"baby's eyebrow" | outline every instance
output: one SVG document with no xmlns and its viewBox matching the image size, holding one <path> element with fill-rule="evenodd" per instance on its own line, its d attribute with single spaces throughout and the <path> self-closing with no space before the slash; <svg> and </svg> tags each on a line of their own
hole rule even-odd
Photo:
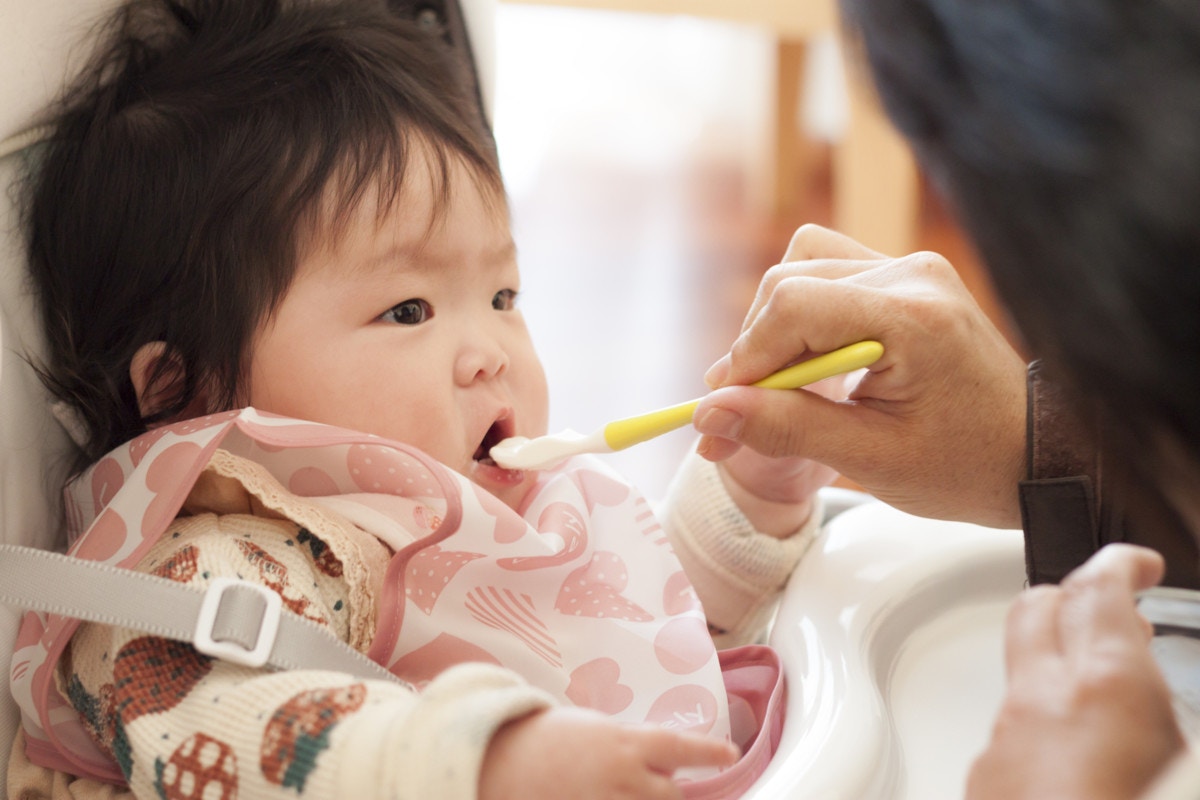
<svg viewBox="0 0 1200 800">
<path fill-rule="evenodd" d="M 400 270 L 409 271 L 428 271 L 433 269 L 435 265 L 429 262 L 435 260 L 430 258 L 425 248 L 414 242 L 403 242 L 392 246 L 380 254 L 368 258 L 359 264 L 359 268 L 366 272 L 373 272 L 385 270 L 392 271 Z"/>
<path fill-rule="evenodd" d="M 487 263 L 500 264 L 506 264 L 516 259 L 517 253 L 516 243 L 511 238 L 506 240 L 504 244 L 488 254 Z"/>
<path fill-rule="evenodd" d="M 395 243 L 380 253 L 366 258 L 351 265 L 351 269 L 362 274 L 394 274 L 404 272 L 415 274 L 426 273 L 435 273 L 448 267 L 461 263 L 462 253 L 431 247 L 421 242 L 409 240 Z M 507 237 L 503 242 L 483 253 L 479 262 L 484 268 L 505 269 L 515 262 L 517 250 L 515 242 Z"/>
</svg>

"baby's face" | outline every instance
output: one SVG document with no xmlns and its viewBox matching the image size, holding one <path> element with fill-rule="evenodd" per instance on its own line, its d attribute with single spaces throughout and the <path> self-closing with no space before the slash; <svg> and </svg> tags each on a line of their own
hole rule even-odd
<svg viewBox="0 0 1200 800">
<path fill-rule="evenodd" d="M 414 158 L 405 178 L 404 193 L 382 217 L 369 196 L 335 238 L 309 247 L 279 308 L 255 338 L 250 363 L 248 404 L 262 410 L 372 433 L 417 447 L 517 507 L 532 484 L 534 475 L 501 469 L 485 458 L 489 447 L 509 435 L 536 436 L 546 433 L 548 409 L 547 383 L 521 313 L 513 306 L 520 282 L 514 247 L 502 202 L 488 203 L 464 166 L 455 162 L 451 167 L 449 207 L 430 228 L 433 202 L 425 159 Z"/>
</svg>

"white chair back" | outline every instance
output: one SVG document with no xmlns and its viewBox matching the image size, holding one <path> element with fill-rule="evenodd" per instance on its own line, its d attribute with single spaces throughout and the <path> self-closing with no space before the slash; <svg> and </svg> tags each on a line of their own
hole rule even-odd
<svg viewBox="0 0 1200 800">
<path fill-rule="evenodd" d="M 86 45 L 90 25 L 116 5 L 114 0 L 0 0 L 0 155 L 0 303 L 0 542 L 48 548 L 59 545 L 59 490 L 68 438 L 49 412 L 47 396 L 29 362 L 41 356 L 43 347 L 39 324 L 26 277 L 24 250 L 14 186 L 27 154 L 16 149 L 30 140 L 39 115 L 60 93 L 68 75 L 90 54 Z M 9 752 L 19 721 L 6 685 L 0 695 L 0 794 L 4 787 Z M 16 608 L 0 607 L 0 653 L 11 653 L 21 613 Z"/>
</svg>

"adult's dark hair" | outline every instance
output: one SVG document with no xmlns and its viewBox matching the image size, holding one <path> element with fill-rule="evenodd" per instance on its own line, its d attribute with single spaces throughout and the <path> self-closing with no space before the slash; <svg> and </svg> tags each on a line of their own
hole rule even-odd
<svg viewBox="0 0 1200 800">
<path fill-rule="evenodd" d="M 1030 0 L 840 0 L 852 39 L 866 56 L 885 107 L 911 143 L 924 169 L 951 203 L 980 251 L 999 293 L 1031 349 L 1059 370 L 1085 402 L 1097 404 L 1118 428 L 1116 455 L 1132 464 L 1147 485 L 1162 474 L 1161 453 L 1149 444 L 1155 436 L 1171 439 L 1188 457 L 1200 461 L 1200 5 L 1193 0 Z"/>
<path fill-rule="evenodd" d="M 465 162 L 484 190 L 502 193 L 492 138 L 480 111 L 475 84 L 437 26 L 404 18 L 376 0 L 134 0 L 112 22 L 97 60 L 56 111 L 53 136 L 29 176 L 26 216 L 33 283 L 45 322 L 50 355 L 41 369 L 52 392 L 76 410 L 89 435 L 75 466 L 80 468 L 154 423 L 183 413 L 236 407 L 250 339 L 290 286 L 304 237 L 317 225 L 339 225 L 367 193 L 378 190 L 381 211 L 400 201 L 405 169 L 411 158 L 428 158 L 444 208 L 451 160 Z M 129 375 L 130 361 L 141 346 L 162 340 L 170 349 L 151 385 L 166 392 L 154 413 L 143 419 Z"/>
</svg>

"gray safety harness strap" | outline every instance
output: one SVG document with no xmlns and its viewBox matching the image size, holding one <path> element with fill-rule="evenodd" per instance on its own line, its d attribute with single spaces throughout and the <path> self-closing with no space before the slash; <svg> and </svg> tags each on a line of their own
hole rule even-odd
<svg viewBox="0 0 1200 800">
<path fill-rule="evenodd" d="M 0 603 L 129 629 L 193 644 L 201 653 L 245 666 L 339 671 L 362 678 L 398 681 L 397 677 L 336 637 L 330 630 L 282 608 L 281 596 L 261 585 L 237 579 L 217 578 L 203 590 L 159 577 L 29 547 L 0 544 Z"/>
</svg>

